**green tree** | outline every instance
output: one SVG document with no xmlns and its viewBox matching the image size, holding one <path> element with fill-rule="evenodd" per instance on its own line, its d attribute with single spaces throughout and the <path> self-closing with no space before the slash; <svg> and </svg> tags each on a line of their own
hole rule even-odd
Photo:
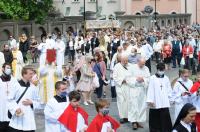
<svg viewBox="0 0 200 132">
<path fill-rule="evenodd" d="M 53 0 L 0 0 L 0 11 L 4 13 L 5 13 L 5 17 L 10 19 L 17 20 L 23 20 L 27 21 L 29 20 L 33 20 L 37 23 L 41 23 L 45 20 L 49 13 L 49 12 L 53 10 Z"/>
</svg>

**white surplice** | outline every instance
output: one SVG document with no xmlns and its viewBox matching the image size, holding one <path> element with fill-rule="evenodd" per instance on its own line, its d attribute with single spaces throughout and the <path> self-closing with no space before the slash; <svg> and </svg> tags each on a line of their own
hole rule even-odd
<svg viewBox="0 0 200 132">
<path fill-rule="evenodd" d="M 122 83 L 124 79 L 125 81 L 129 76 L 130 78 L 131 74 L 130 70 L 132 66 L 133 65 L 129 64 L 127 65 L 127 69 L 124 68 L 121 63 L 117 63 L 114 68 L 113 71 L 113 78 L 115 83 L 117 96 L 117 104 L 119 112 L 120 119 L 121 118 L 128 118 L 128 107 L 129 95 L 129 91 L 130 85 L 129 87 L 128 83 Z"/>
<path fill-rule="evenodd" d="M 58 102 L 54 97 L 50 99 L 47 103 L 44 110 L 45 120 L 45 132 L 66 132 L 67 130 L 64 125 L 60 124 L 60 121 L 59 123 L 58 119 L 60 116 L 62 114 L 69 104 L 69 99 L 67 99 L 67 102 L 59 102 L 58 104 Z"/>
<path fill-rule="evenodd" d="M 108 128 L 111 128 L 112 130 L 112 126 L 110 122 L 107 122 L 103 123 L 102 127 L 101 132 L 108 132 Z"/>
<path fill-rule="evenodd" d="M 14 77 L 13 78 L 12 76 L 10 81 L 3 82 L 1 78 L 0 81 L 0 94 L 1 92 L 0 99 L 0 122 L 9 121 L 11 120 L 8 117 L 8 105 L 7 107 L 8 101 L 8 97 L 15 87 L 12 86 L 19 86 L 18 82 L 17 81 Z"/>
<path fill-rule="evenodd" d="M 77 127 L 76 132 L 79 132 L 83 130 L 83 129 L 88 127 L 85 123 L 85 121 L 83 117 L 80 113 L 78 113 L 77 122 Z M 67 130 L 67 132 L 72 132 L 68 130 Z"/>
<path fill-rule="evenodd" d="M 145 66 L 142 68 L 139 67 L 138 64 L 134 64 L 133 67 L 132 69 L 131 67 L 131 72 L 132 76 L 131 77 L 127 79 L 130 85 L 129 97 L 128 112 L 128 120 L 131 122 L 145 122 L 146 120 L 146 98 L 148 83 L 149 85 L 150 73 L 148 67 Z M 139 82 L 135 79 L 137 79 L 137 77 L 142 77 L 144 80 L 144 82 Z"/>
<path fill-rule="evenodd" d="M 8 102 L 8 107 L 13 116 L 12 117 L 10 121 L 10 122 L 9 126 L 15 129 L 19 130 L 28 131 L 32 130 L 36 130 L 36 126 L 34 114 L 34 109 L 39 108 L 40 106 L 40 100 L 38 95 L 38 91 L 36 87 L 35 86 L 31 84 L 30 86 L 22 98 L 19 102 L 18 105 L 16 102 L 22 94 L 26 88 L 27 87 L 19 86 L 15 86 L 13 90 L 10 94 L 8 98 L 9 104 Z M 33 107 L 32 109 L 30 105 L 26 106 L 21 103 L 27 99 L 30 99 L 33 103 Z M 18 117 L 18 116 L 15 115 L 15 113 L 18 108 L 21 108 L 23 115 Z"/>
<path fill-rule="evenodd" d="M 61 39 L 60 41 L 56 41 L 56 46 L 55 44 L 56 52 L 56 62 L 57 66 L 61 66 L 64 65 L 64 58 L 65 48 L 65 44 Z"/>
<path fill-rule="evenodd" d="M 0 76 L 2 73 L 2 67 L 5 62 L 4 55 L 1 51 L 0 54 Z"/>
<path fill-rule="evenodd" d="M 187 88 L 190 92 L 191 87 L 193 86 L 193 82 L 192 81 L 188 79 L 187 81 L 183 81 L 182 78 L 179 78 L 175 84 L 173 90 L 173 99 L 175 103 L 175 113 L 174 120 L 176 119 L 179 113 L 183 106 L 187 103 L 192 103 L 191 100 L 191 96 L 185 95 L 186 96 L 181 96 L 182 93 L 187 92 L 187 91 L 178 81 L 182 82 Z"/>
<path fill-rule="evenodd" d="M 155 76 L 157 75 L 153 75 L 150 77 L 149 84 L 147 94 L 147 101 L 145 102 L 150 102 L 155 104 L 155 109 L 165 108 L 169 108 L 170 106 L 171 97 L 172 91 L 171 84 L 169 79 L 165 74 L 163 78 L 159 78 Z"/>
<path fill-rule="evenodd" d="M 40 68 L 41 67 L 45 65 L 46 61 L 46 56 L 47 48 L 47 44 L 45 43 L 40 43 L 39 47 L 38 45 L 38 49 L 40 52 L 40 56 L 39 61 L 40 59 L 39 63 Z"/>
</svg>

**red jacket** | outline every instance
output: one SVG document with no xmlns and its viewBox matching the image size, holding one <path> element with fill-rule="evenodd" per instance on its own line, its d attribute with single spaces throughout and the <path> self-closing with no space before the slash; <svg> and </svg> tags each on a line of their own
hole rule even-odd
<svg viewBox="0 0 200 132">
<path fill-rule="evenodd" d="M 120 126 L 120 124 L 114 119 L 108 115 L 104 116 L 103 116 L 99 114 L 96 115 L 96 116 L 92 121 L 88 127 L 87 132 L 101 132 L 101 131 L 103 124 L 103 123 L 108 122 L 110 122 L 112 127 L 112 130 L 113 128 L 115 132 Z"/>
<path fill-rule="evenodd" d="M 193 54 L 193 47 L 189 45 L 190 46 L 185 46 L 184 44 L 182 51 L 183 56 L 184 58 L 190 55 L 191 54 Z M 188 53 L 187 51 L 188 48 Z"/>
</svg>

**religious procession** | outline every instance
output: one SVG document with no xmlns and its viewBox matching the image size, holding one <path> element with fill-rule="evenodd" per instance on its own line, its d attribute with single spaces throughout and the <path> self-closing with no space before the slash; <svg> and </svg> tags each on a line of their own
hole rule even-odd
<svg viewBox="0 0 200 132">
<path fill-rule="evenodd" d="M 125 129 L 119 129 L 126 124 L 134 131 L 155 132 L 200 132 L 200 32 L 193 26 L 181 24 L 174 27 L 160 28 L 159 26 L 148 29 L 144 27 L 138 29 L 132 26 L 127 29 L 114 28 L 100 29 L 91 29 L 86 32 L 70 30 L 63 34 L 59 32 L 48 33 L 41 36 L 41 40 L 37 40 L 34 35 L 29 37 L 25 34 L 21 35 L 17 41 L 12 35 L 4 44 L 0 53 L 0 70 L 1 74 L 0 79 L 0 132 L 37 132 L 35 111 L 42 110 L 44 120 L 45 132 L 129 132 Z M 118 117 L 112 117 L 110 108 L 113 102 L 118 113 Z M 89 107 L 96 110 L 95 114 L 87 110 Z M 92 113 L 96 116 L 89 120 Z M 174 74 L 175 78 L 169 77 L 170 74 Z M 148 128 L 143 127 L 146 122 Z"/>
</svg>

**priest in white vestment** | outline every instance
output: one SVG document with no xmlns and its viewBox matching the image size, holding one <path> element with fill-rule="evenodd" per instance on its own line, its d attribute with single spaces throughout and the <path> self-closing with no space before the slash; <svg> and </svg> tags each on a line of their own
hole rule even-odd
<svg viewBox="0 0 200 132">
<path fill-rule="evenodd" d="M 117 63 L 117 55 L 122 53 L 123 49 L 122 45 L 121 47 L 120 45 L 117 49 L 117 51 L 113 56 L 111 62 L 110 69 L 112 72 L 114 67 Z"/>
<path fill-rule="evenodd" d="M 21 80 L 21 71 L 24 65 L 25 65 L 23 59 L 22 53 L 20 50 L 19 51 L 17 46 L 13 46 L 12 50 L 13 58 L 12 64 L 13 74 L 14 77 L 19 80 L 20 78 Z"/>
<path fill-rule="evenodd" d="M 63 67 L 61 66 L 65 64 L 64 63 L 65 58 L 64 60 L 65 47 L 65 43 L 59 38 L 57 38 L 55 47 L 56 51 L 56 60 L 57 66 Z"/>
<path fill-rule="evenodd" d="M 0 101 L 0 132 L 6 132 L 8 131 L 8 127 L 10 119 L 8 117 L 8 105 L 7 107 L 8 101 L 8 96 L 10 95 L 11 91 L 12 91 L 16 88 L 12 86 L 19 86 L 19 85 L 16 79 L 12 76 L 11 75 L 12 73 L 11 64 L 7 63 L 4 63 L 2 69 L 3 73 L 0 77 L 0 94 L 1 92 Z"/>
<path fill-rule="evenodd" d="M 41 67 L 45 65 L 46 61 L 46 56 L 47 52 L 46 54 L 47 50 L 47 47 L 48 49 L 47 44 L 45 38 L 43 38 L 43 42 L 40 43 L 38 47 L 37 47 L 40 52 L 39 63 L 39 67 Z"/>
<path fill-rule="evenodd" d="M 131 53 L 133 46 L 129 43 L 131 42 L 127 41 L 123 43 L 123 51 L 122 52 L 127 55 L 129 56 Z"/>
<path fill-rule="evenodd" d="M 115 83 L 117 96 L 117 103 L 119 114 L 120 119 L 120 123 L 123 123 L 128 122 L 128 111 L 129 93 L 130 85 L 128 85 L 128 81 L 127 83 L 126 79 L 131 76 L 131 72 L 132 64 L 129 64 L 128 61 L 128 56 L 124 55 L 122 55 L 121 58 L 121 62 L 116 64 L 113 70 L 113 78 Z"/>
<path fill-rule="evenodd" d="M 0 76 L 2 73 L 2 67 L 5 62 L 4 55 L 1 51 L 0 53 L 0 59 L 1 57 L 0 62 Z"/>
<path fill-rule="evenodd" d="M 65 132 L 67 131 L 64 125 L 61 124 L 58 120 L 58 119 L 60 116 L 62 114 L 69 104 L 69 100 L 67 91 L 68 89 L 67 85 L 66 83 L 62 81 L 57 81 L 55 87 L 56 91 L 56 95 L 49 100 L 46 105 L 44 110 L 45 120 L 45 132 Z"/>
<path fill-rule="evenodd" d="M 139 58 L 138 63 L 133 65 L 133 67 L 131 70 L 131 74 L 132 76 L 128 79 L 126 80 L 129 82 L 130 86 L 129 96 L 128 113 L 128 118 L 129 122 L 131 122 L 133 126 L 133 130 L 134 128 L 136 130 L 139 126 L 139 122 L 145 122 L 146 120 L 146 97 L 148 85 L 149 84 L 150 74 L 148 67 L 145 66 L 145 62 L 146 62 L 144 58 Z"/>
<path fill-rule="evenodd" d="M 183 106 L 187 103 L 192 103 L 191 100 L 191 93 L 189 92 L 191 88 L 193 85 L 193 83 L 189 78 L 190 73 L 189 70 L 185 69 L 183 69 L 180 74 L 181 74 L 181 76 L 177 81 L 174 86 L 173 91 L 173 99 L 175 103 L 175 110 L 174 121 L 175 121 L 179 113 Z"/>
<path fill-rule="evenodd" d="M 32 131 L 36 130 L 36 126 L 34 114 L 34 110 L 40 107 L 40 101 L 37 88 L 32 84 L 30 82 L 32 79 L 33 72 L 34 72 L 32 68 L 28 66 L 25 66 L 22 70 L 22 78 L 19 82 L 19 84 L 20 86 L 15 85 L 8 98 L 9 103 L 8 104 L 9 111 L 11 112 L 12 116 L 12 117 L 9 124 L 10 128 L 9 132 L 18 131 Z M 18 104 L 17 101 L 20 97 L 22 94 L 23 92 L 24 94 L 20 100 Z"/>
<path fill-rule="evenodd" d="M 54 63 L 49 63 L 44 66 L 39 68 L 39 78 L 41 82 L 39 88 L 40 86 L 40 92 L 39 90 L 41 100 L 43 103 L 47 103 L 49 99 L 51 99 L 56 93 L 55 89 L 54 86 L 55 88 L 55 83 L 58 81 L 62 80 L 63 72 L 62 74 L 63 70 L 62 72 L 62 67 L 57 66 L 56 67 Z"/>
</svg>

